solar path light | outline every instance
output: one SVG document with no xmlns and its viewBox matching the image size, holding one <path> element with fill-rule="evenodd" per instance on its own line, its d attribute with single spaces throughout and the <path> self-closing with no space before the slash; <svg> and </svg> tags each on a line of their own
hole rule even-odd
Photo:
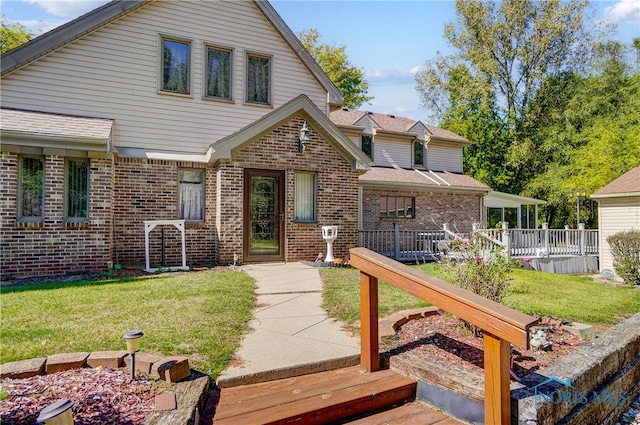
<svg viewBox="0 0 640 425">
<path fill-rule="evenodd" d="M 48 405 L 41 410 L 37 420 L 39 422 L 43 422 L 47 425 L 74 425 L 72 409 L 74 405 L 71 401 L 64 399 Z"/>
<path fill-rule="evenodd" d="M 131 330 L 126 333 L 123 337 L 125 339 L 127 346 L 127 350 L 131 357 L 131 381 L 135 380 L 135 353 L 139 351 L 141 337 L 143 336 L 143 332 L 139 330 Z"/>
</svg>

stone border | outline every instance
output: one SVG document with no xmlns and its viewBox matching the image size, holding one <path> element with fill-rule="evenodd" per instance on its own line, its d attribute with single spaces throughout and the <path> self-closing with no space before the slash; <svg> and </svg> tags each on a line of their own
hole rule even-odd
<svg viewBox="0 0 640 425">
<path fill-rule="evenodd" d="M 190 369 L 187 356 L 162 356 L 139 352 L 136 355 L 136 370 L 172 384 L 177 402 L 177 408 L 169 411 L 153 411 L 145 419 L 145 425 L 186 424 L 193 423 L 195 411 L 203 412 L 209 387 L 209 376 Z M 130 354 L 126 351 L 100 351 L 91 353 L 83 352 L 54 354 L 45 358 L 37 358 L 7 363 L 0 365 L 0 379 L 20 379 L 86 367 L 109 367 L 113 369 L 124 367 L 130 368 Z"/>
</svg>

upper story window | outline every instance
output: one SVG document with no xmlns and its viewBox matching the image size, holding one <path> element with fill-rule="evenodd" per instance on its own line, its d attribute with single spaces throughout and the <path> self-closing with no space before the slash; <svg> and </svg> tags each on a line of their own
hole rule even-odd
<svg viewBox="0 0 640 425">
<path fill-rule="evenodd" d="M 247 77 L 246 100 L 248 103 L 271 104 L 271 57 L 247 54 Z"/>
<path fill-rule="evenodd" d="M 372 155 L 373 149 L 373 138 L 372 136 L 362 135 L 361 138 L 361 148 L 364 153 L 371 159 L 373 159 Z"/>
<path fill-rule="evenodd" d="M 70 220 L 87 220 L 89 217 L 89 160 L 85 159 L 67 159 L 65 162 L 65 219 Z"/>
<path fill-rule="evenodd" d="M 44 215 L 44 157 L 20 157 L 19 168 L 18 219 L 29 221 L 39 221 L 43 219 Z"/>
<path fill-rule="evenodd" d="M 162 85 L 161 90 L 167 92 L 183 94 L 190 94 L 190 42 L 166 38 L 162 38 L 162 57 L 161 74 Z"/>
<path fill-rule="evenodd" d="M 413 154 L 414 162 L 413 160 L 414 165 L 424 165 L 424 148 L 423 144 L 419 141 L 415 141 L 413 144 L 414 151 Z"/>
<path fill-rule="evenodd" d="M 203 169 L 179 170 L 179 218 L 190 221 L 204 221 L 204 208 L 205 190 L 204 192 L 205 172 Z"/>
<path fill-rule="evenodd" d="M 232 54 L 231 50 L 212 47 L 206 47 L 207 58 L 206 73 L 206 88 L 205 97 L 229 100 L 232 99 L 231 89 L 232 85 Z"/>
<path fill-rule="evenodd" d="M 382 197 L 380 200 L 380 218 L 415 218 L 415 198 L 411 197 Z"/>
</svg>

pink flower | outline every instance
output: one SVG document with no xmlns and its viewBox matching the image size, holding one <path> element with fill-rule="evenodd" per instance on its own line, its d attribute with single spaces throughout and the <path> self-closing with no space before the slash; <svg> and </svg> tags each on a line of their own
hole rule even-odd
<svg viewBox="0 0 640 425">
<path fill-rule="evenodd" d="M 531 261 L 532 260 L 528 257 L 524 257 L 523 256 L 522 261 L 526 263 L 530 263 Z"/>
<path fill-rule="evenodd" d="M 467 245 L 469 244 L 469 240 L 468 238 L 464 238 L 463 241 L 463 243 Z"/>
<path fill-rule="evenodd" d="M 474 257 L 476 261 L 479 265 L 483 265 L 484 261 L 483 258 L 477 255 Z"/>
</svg>

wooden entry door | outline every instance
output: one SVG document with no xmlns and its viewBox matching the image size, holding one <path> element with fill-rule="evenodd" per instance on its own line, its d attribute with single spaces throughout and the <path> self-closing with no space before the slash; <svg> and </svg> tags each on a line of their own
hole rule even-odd
<svg viewBox="0 0 640 425">
<path fill-rule="evenodd" d="M 244 262 L 282 261 L 285 259 L 284 252 L 284 239 L 285 235 L 284 222 L 284 195 L 285 171 L 246 169 L 244 175 L 244 230 L 243 234 Z"/>
</svg>

